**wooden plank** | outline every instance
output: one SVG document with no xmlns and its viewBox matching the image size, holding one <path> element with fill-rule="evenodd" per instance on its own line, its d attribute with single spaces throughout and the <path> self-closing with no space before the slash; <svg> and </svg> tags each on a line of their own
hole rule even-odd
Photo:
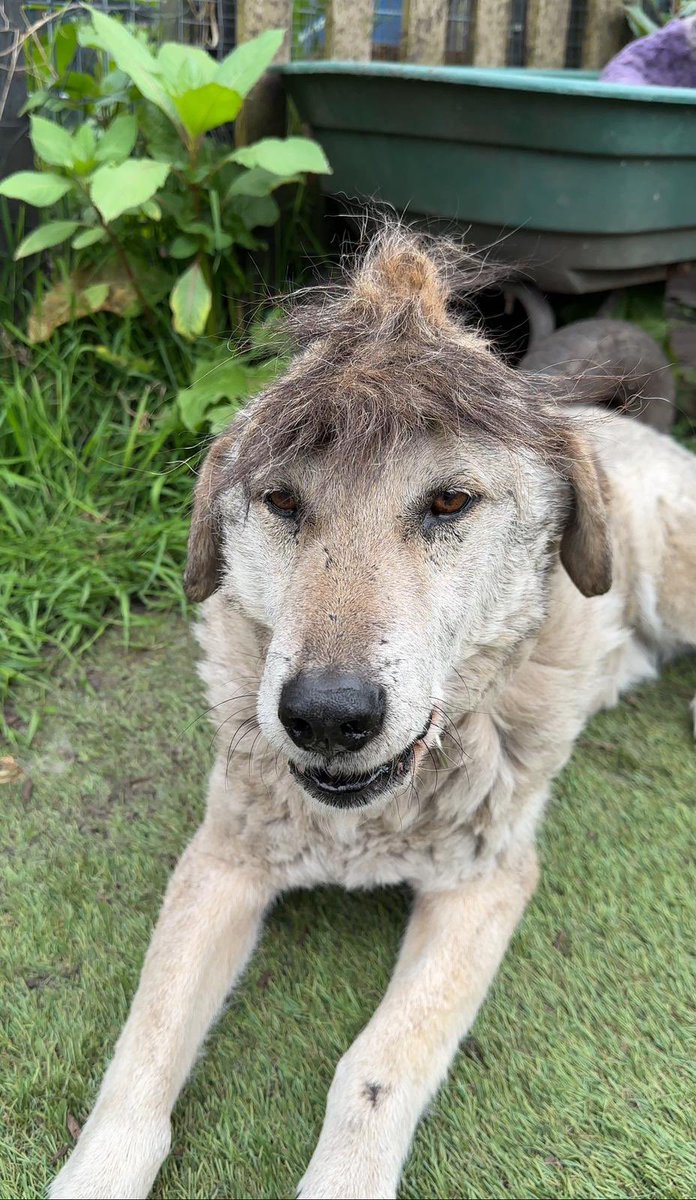
<svg viewBox="0 0 696 1200">
<path fill-rule="evenodd" d="M 446 43 L 449 7 L 448 0 L 407 0 L 404 15 L 403 57 L 405 61 L 433 65 L 441 64 L 444 60 Z"/>
<path fill-rule="evenodd" d="M 369 61 L 372 56 L 372 35 L 374 15 L 373 0 L 330 0 L 327 4 L 327 58 L 348 61 Z"/>
<path fill-rule="evenodd" d="M 267 136 L 284 136 L 287 131 L 287 108 L 282 80 L 276 72 L 267 72 L 245 100 L 243 109 L 235 125 L 235 140 L 238 145 L 245 145 Z M 283 28 L 286 32 L 284 40 L 274 60 L 279 63 L 289 61 L 291 49 L 292 23 L 292 0 L 237 0 L 237 45 L 247 41 L 268 29 Z"/>
<path fill-rule="evenodd" d="M 274 61 L 279 62 L 289 61 L 291 49 L 292 0 L 237 0 L 237 44 L 247 41 L 268 29 L 283 28 L 287 31 L 285 39 Z"/>
<path fill-rule="evenodd" d="M 627 28 L 624 17 L 623 0 L 587 0 L 585 31 L 583 49 L 583 68 L 588 69 L 599 70 L 613 57 L 627 40 Z"/>
<path fill-rule="evenodd" d="M 477 0 L 474 18 L 472 43 L 473 47 L 472 65 L 482 67 L 500 67 L 506 65 L 510 30 L 511 0 Z"/>
<path fill-rule="evenodd" d="M 571 0 L 528 0 L 526 35 L 527 53 L 526 58 L 528 66 L 542 68 L 563 68 L 565 64 L 566 46 L 571 5 Z"/>
</svg>

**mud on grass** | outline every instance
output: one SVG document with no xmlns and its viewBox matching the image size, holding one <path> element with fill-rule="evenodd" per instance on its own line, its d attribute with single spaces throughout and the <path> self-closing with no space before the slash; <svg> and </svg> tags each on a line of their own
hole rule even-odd
<svg viewBox="0 0 696 1200">
<path fill-rule="evenodd" d="M 484 1009 L 417 1137 L 401 1193 L 405 1197 L 688 1197 L 696 1192 L 693 1013 L 696 903 L 688 875 L 693 866 L 696 760 L 687 705 L 696 687 L 695 661 L 670 667 L 664 678 L 593 722 L 558 784 L 542 841 L 543 881 Z M 201 815 L 210 738 L 199 690 L 188 633 L 178 618 L 156 618 L 144 624 L 127 653 L 116 636 L 107 636 L 92 653 L 88 677 L 63 675 L 18 783 L 0 788 L 1 846 L 3 1038 L 0 1138 L 0 1196 L 40 1196 L 84 1121 L 126 1013 L 169 871 Z M 154 1189 L 157 1197 L 290 1197 L 314 1147 L 335 1063 L 375 1008 L 386 985 L 409 905 L 405 889 L 353 895 L 327 889 L 289 896 L 274 909 L 258 952 L 174 1112 L 173 1151 Z"/>
</svg>

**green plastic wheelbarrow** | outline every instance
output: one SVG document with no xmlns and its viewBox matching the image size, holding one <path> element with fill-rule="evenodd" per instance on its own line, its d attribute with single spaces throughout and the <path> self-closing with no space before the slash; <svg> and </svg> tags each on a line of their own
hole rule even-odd
<svg viewBox="0 0 696 1200">
<path fill-rule="evenodd" d="M 328 193 L 348 199 L 384 201 L 412 220 L 467 232 L 471 245 L 494 248 L 491 256 L 520 265 L 546 290 L 581 293 L 660 279 L 670 264 L 696 258 L 696 91 L 680 88 L 618 86 L 600 82 L 594 73 L 507 68 L 427 67 L 394 63 L 295 62 L 282 68 L 287 90 L 329 157 L 334 174 L 321 180 Z"/>
</svg>

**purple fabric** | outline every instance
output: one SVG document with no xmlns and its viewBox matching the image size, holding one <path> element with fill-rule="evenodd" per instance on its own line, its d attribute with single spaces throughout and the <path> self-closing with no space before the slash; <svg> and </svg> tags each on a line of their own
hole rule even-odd
<svg viewBox="0 0 696 1200">
<path fill-rule="evenodd" d="M 685 87 L 696 87 L 696 17 L 675 20 L 651 35 L 634 41 L 626 46 L 609 62 L 600 75 L 602 81 L 636 85 L 651 85 Z"/>
</svg>

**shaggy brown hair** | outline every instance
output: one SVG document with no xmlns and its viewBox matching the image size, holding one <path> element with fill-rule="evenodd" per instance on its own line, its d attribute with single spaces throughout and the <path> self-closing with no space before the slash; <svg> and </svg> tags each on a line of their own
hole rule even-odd
<svg viewBox="0 0 696 1200">
<path fill-rule="evenodd" d="M 316 290 L 309 302 L 297 304 L 288 319 L 288 331 L 300 353 L 282 379 L 257 398 L 213 445 L 197 485 L 185 585 L 189 598 L 199 601 L 216 589 L 222 572 L 218 498 L 225 489 L 239 483 L 249 490 L 281 477 L 295 461 L 320 453 L 331 456 L 331 463 L 376 464 L 421 431 L 474 430 L 510 447 L 533 449 L 569 479 L 569 504 L 576 513 L 564 549 L 595 538 L 603 509 L 596 473 L 565 412 L 549 401 L 550 382 L 515 372 L 491 352 L 484 338 L 451 316 L 447 304 L 454 293 L 470 292 L 483 283 L 481 263 L 448 243 L 424 238 L 399 226 L 388 226 L 371 242 L 363 258 L 342 285 Z M 596 556 L 587 591 L 605 590 L 607 545 Z"/>
<path fill-rule="evenodd" d="M 475 429 L 505 443 L 530 448 L 555 460 L 566 451 L 557 411 L 552 420 L 548 405 L 549 382 L 545 380 L 543 398 L 537 380 L 517 373 L 493 354 L 479 332 L 472 332 L 448 313 L 449 298 L 484 287 L 489 278 L 480 261 L 448 243 L 419 236 L 398 226 L 390 226 L 373 239 L 361 261 L 342 284 L 312 290 L 308 301 L 296 303 L 287 320 L 286 331 L 299 354 L 286 375 L 250 406 L 235 428 L 235 450 L 227 482 L 248 484 L 270 472 L 282 473 L 294 459 L 330 449 L 336 459 L 378 460 L 402 441 L 423 430 Z"/>
</svg>

